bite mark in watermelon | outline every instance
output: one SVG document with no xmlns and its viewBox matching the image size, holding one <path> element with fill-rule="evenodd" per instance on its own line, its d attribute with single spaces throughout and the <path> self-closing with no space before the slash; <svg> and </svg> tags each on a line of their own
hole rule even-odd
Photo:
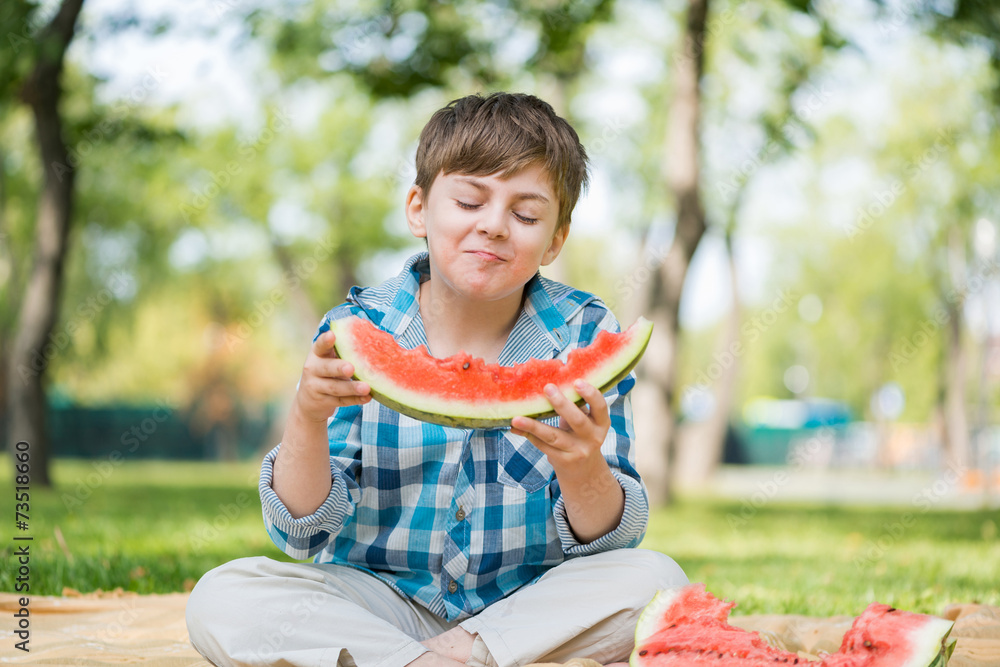
<svg viewBox="0 0 1000 667">
<path fill-rule="evenodd" d="M 936 617 L 897 610 L 885 605 L 873 603 L 857 618 L 845 636 L 839 651 L 817 662 L 771 646 L 755 632 L 749 632 L 727 624 L 728 616 L 735 603 L 721 601 L 705 590 L 704 584 L 692 584 L 659 592 L 641 614 L 636 629 L 635 648 L 630 659 L 630 667 L 670 667 L 676 665 L 712 665 L 742 667 L 782 664 L 812 665 L 816 667 L 944 667 L 954 648 L 955 640 L 947 641 L 953 622 Z"/>
<path fill-rule="evenodd" d="M 373 398 L 400 413 L 435 424 L 460 428 L 492 428 L 509 426 L 511 418 L 521 415 L 543 420 L 556 414 L 543 390 L 550 382 L 572 401 L 582 405 L 583 401 L 571 384 L 578 378 L 606 392 L 627 376 L 646 350 L 653 324 L 641 316 L 629 329 L 617 334 L 601 331 L 589 345 L 570 351 L 566 361 L 533 359 L 515 366 L 502 366 L 462 352 L 444 359 L 432 357 L 424 346 L 409 351 L 400 347 L 390 333 L 381 330 L 363 318 L 352 316 L 331 322 L 337 355 L 354 365 L 354 377 L 369 384 Z"/>
</svg>

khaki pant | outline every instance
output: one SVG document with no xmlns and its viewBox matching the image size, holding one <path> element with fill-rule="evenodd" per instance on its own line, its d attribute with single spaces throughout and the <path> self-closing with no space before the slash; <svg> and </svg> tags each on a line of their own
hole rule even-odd
<svg viewBox="0 0 1000 667">
<path fill-rule="evenodd" d="M 354 667 L 403 667 L 427 650 L 419 642 L 458 626 L 477 637 L 468 664 L 474 667 L 512 667 L 535 662 L 564 662 L 576 656 L 604 663 L 626 660 L 633 647 L 636 618 L 658 589 L 687 584 L 687 578 L 674 560 L 657 552 L 639 549 L 621 549 L 568 560 L 544 574 L 536 583 L 518 590 L 474 616 L 458 623 L 444 620 L 400 595 L 379 579 L 352 567 L 327 564 L 279 562 L 265 557 L 242 558 L 213 569 L 202 578 L 192 592 L 185 615 L 192 645 L 218 667 L 256 665 Z"/>
</svg>

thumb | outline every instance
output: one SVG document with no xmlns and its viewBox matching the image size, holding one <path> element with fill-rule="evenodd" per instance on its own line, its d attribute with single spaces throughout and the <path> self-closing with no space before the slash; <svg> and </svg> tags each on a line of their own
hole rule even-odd
<svg viewBox="0 0 1000 667">
<path fill-rule="evenodd" d="M 312 348 L 313 353 L 318 357 L 337 358 L 337 356 L 334 345 L 336 339 L 335 334 L 331 331 L 326 331 L 318 337 L 314 342 Z"/>
</svg>

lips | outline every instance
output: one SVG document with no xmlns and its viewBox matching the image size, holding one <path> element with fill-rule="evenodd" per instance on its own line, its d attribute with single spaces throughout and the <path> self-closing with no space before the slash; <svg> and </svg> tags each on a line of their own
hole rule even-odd
<svg viewBox="0 0 1000 667">
<path fill-rule="evenodd" d="M 505 259 L 492 252 L 485 250 L 472 250 L 467 252 L 474 254 L 484 259 L 492 261 L 506 261 Z"/>
</svg>

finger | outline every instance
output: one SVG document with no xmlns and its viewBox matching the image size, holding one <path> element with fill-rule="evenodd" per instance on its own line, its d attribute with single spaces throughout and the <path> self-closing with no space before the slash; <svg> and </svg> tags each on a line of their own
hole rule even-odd
<svg viewBox="0 0 1000 667">
<path fill-rule="evenodd" d="M 317 337 L 312 346 L 312 350 L 315 355 L 322 358 L 337 358 L 336 352 L 334 346 L 336 337 L 334 333 L 328 330 Z"/>
<path fill-rule="evenodd" d="M 318 393 L 328 396 L 340 397 L 357 396 L 366 396 L 370 394 L 370 386 L 366 383 L 346 380 L 327 378 L 321 378 L 315 388 Z"/>
<path fill-rule="evenodd" d="M 584 412 L 557 389 L 555 385 L 550 384 L 545 387 L 545 393 L 556 412 L 561 418 L 561 423 L 564 423 L 572 430 L 579 433 L 585 433 L 594 427 L 588 416 Z"/>
<path fill-rule="evenodd" d="M 355 369 L 351 363 L 341 359 L 337 359 L 321 358 L 312 365 L 313 372 L 320 377 L 345 380 L 350 379 L 354 376 Z"/>
<path fill-rule="evenodd" d="M 333 396 L 325 394 L 318 394 L 311 397 L 314 405 L 322 406 L 331 413 L 337 409 L 342 407 L 357 406 L 363 406 L 368 404 L 375 399 L 370 395 L 360 396 L 355 395 L 345 396 Z"/>
<path fill-rule="evenodd" d="M 565 432 L 533 419 L 526 417 L 520 416 L 512 419 L 512 426 L 511 433 L 525 437 L 534 445 L 543 451 L 550 450 L 556 450 L 561 451 L 560 440 Z"/>
<path fill-rule="evenodd" d="M 368 395 L 360 396 L 345 397 L 341 399 L 342 406 L 362 405 L 366 404 L 372 400 L 372 396 Z"/>
<path fill-rule="evenodd" d="M 577 391 L 587 402 L 588 413 L 593 422 L 599 426 L 610 426 L 610 417 L 607 402 L 600 390 L 592 385 L 581 380 L 577 380 L 574 384 L 574 387 Z"/>
</svg>

